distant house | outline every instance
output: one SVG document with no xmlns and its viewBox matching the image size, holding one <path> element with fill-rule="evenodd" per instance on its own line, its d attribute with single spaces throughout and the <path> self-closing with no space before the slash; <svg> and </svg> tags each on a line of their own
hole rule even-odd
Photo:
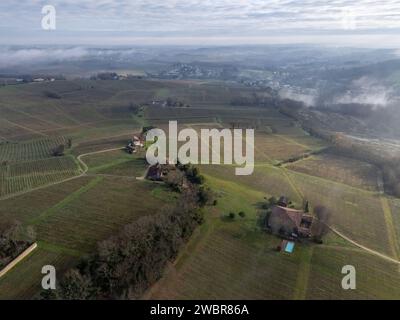
<svg viewBox="0 0 400 320">
<path fill-rule="evenodd" d="M 287 238 L 307 238 L 311 236 L 311 228 L 313 221 L 313 216 L 307 214 L 302 211 L 278 205 L 273 207 L 270 215 L 267 222 L 267 226 L 271 231 L 274 234 Z"/>
<path fill-rule="evenodd" d="M 133 138 L 133 142 L 132 140 L 134 146 L 140 147 L 144 147 L 144 141 L 140 138 L 136 136 L 134 136 Z"/>
<path fill-rule="evenodd" d="M 127 153 L 132 154 L 136 152 L 136 150 L 135 146 L 131 143 L 129 143 L 125 148 L 126 152 L 129 152 Z"/>
<path fill-rule="evenodd" d="M 144 141 L 138 137 L 136 136 L 134 136 L 132 140 L 129 141 L 127 146 L 125 148 L 126 151 L 131 154 L 134 153 L 136 153 L 138 148 L 140 148 L 144 147 Z"/>
</svg>

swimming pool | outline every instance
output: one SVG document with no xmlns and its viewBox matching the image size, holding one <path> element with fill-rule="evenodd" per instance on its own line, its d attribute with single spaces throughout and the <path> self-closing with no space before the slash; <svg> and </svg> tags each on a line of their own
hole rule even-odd
<svg viewBox="0 0 400 320">
<path fill-rule="evenodd" d="M 285 248 L 285 252 L 292 253 L 294 249 L 295 243 L 293 242 L 288 242 Z"/>
</svg>

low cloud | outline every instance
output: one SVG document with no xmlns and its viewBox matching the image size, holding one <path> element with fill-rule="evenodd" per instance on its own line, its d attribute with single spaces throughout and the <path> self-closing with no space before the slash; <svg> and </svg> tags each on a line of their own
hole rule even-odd
<svg viewBox="0 0 400 320">
<path fill-rule="evenodd" d="M 342 95 L 338 96 L 334 99 L 334 103 L 346 103 L 344 104 L 352 103 L 367 104 L 375 106 L 376 108 L 388 106 L 392 100 L 393 90 L 384 86 L 376 80 L 368 77 L 362 77 L 352 82 L 350 89 Z"/>
<path fill-rule="evenodd" d="M 305 106 L 309 107 L 310 106 L 314 106 L 316 102 L 317 97 L 315 93 L 310 93 L 296 92 L 294 89 L 286 88 L 279 91 L 279 93 L 280 97 L 284 99 L 289 99 L 303 102 Z"/>
<path fill-rule="evenodd" d="M 81 59 L 89 54 L 88 50 L 84 48 L 78 47 L 72 48 L 42 48 L 16 49 L 6 48 L 0 49 L 0 68 L 4 68 L 23 65 L 27 65 L 56 62 L 65 61 L 77 60 Z"/>
</svg>

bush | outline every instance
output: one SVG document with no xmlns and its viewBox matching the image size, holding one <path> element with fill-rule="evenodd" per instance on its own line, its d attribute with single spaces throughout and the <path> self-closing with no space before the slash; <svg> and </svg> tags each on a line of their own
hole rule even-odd
<svg viewBox="0 0 400 320">
<path fill-rule="evenodd" d="M 277 204 L 278 200 L 276 197 L 273 196 L 269 198 L 268 201 L 270 206 L 273 206 Z"/>
<path fill-rule="evenodd" d="M 170 187 L 173 191 L 181 192 L 184 181 L 184 174 L 179 170 L 172 170 L 174 171 L 169 171 L 165 179 L 165 182 L 169 188 Z"/>
<path fill-rule="evenodd" d="M 242 218 L 244 218 L 246 216 L 245 212 L 241 211 L 237 214 Z"/>
<path fill-rule="evenodd" d="M 52 155 L 56 157 L 61 156 L 65 155 L 64 154 L 65 146 L 62 144 L 58 146 L 52 150 Z"/>
<path fill-rule="evenodd" d="M 44 96 L 48 98 L 55 99 L 61 99 L 61 96 L 54 92 L 50 91 L 44 91 Z"/>
<path fill-rule="evenodd" d="M 234 220 L 236 215 L 235 214 L 234 212 L 230 212 L 228 215 L 228 217 L 232 220 Z"/>
<path fill-rule="evenodd" d="M 202 207 L 210 203 L 213 203 L 213 194 L 210 188 L 202 186 L 199 187 L 198 195 L 199 201 L 199 205 Z"/>
</svg>

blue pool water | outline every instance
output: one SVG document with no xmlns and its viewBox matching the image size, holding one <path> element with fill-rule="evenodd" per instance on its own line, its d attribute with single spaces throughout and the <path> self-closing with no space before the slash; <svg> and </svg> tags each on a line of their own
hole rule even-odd
<svg viewBox="0 0 400 320">
<path fill-rule="evenodd" d="M 295 242 L 288 242 L 285 249 L 285 252 L 292 253 L 294 249 L 295 244 L 293 243 Z"/>
</svg>

